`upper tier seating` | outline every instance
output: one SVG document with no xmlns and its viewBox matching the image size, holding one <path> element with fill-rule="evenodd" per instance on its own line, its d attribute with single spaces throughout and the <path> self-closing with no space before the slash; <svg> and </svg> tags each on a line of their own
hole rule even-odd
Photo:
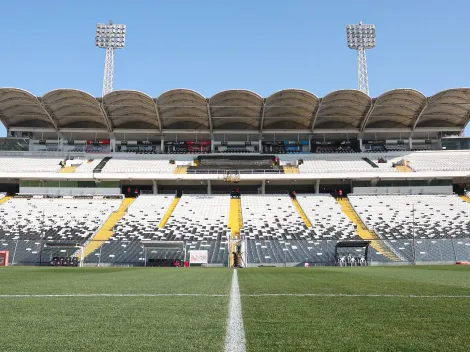
<svg viewBox="0 0 470 352">
<path fill-rule="evenodd" d="M 470 152 L 455 152 L 447 151 L 445 152 L 432 152 L 410 153 L 403 158 L 410 162 L 409 163 L 410 167 L 415 171 L 453 171 L 470 170 Z"/>
<path fill-rule="evenodd" d="M 312 224 L 311 236 L 315 239 L 338 239 L 342 240 L 355 239 L 359 239 L 356 233 L 355 226 L 350 219 L 345 216 L 340 205 L 331 195 L 315 194 L 303 194 L 301 195 L 297 195 L 297 199 L 301 206 L 305 214 Z"/>
<path fill-rule="evenodd" d="M 101 172 L 104 173 L 122 173 L 126 172 L 139 173 L 173 173 L 176 168 L 176 164 L 170 164 L 168 160 L 135 159 L 111 158 L 104 167 Z"/>
<path fill-rule="evenodd" d="M 61 162 L 65 159 L 59 157 L 55 158 L 33 157 L 16 157 L 10 156 L 6 157 L 2 156 L 0 159 L 0 172 L 58 172 L 61 168 L 60 162 Z"/>
<path fill-rule="evenodd" d="M 95 159 L 90 162 L 88 160 L 84 160 L 84 161 L 75 171 L 75 173 L 92 173 L 93 171 L 96 167 L 101 161 L 102 159 L 98 158 L 100 159 Z"/>
<path fill-rule="evenodd" d="M 303 157 L 303 164 L 299 165 L 299 171 L 302 173 L 329 173 L 352 172 L 392 172 L 396 171 L 391 162 L 387 162 L 386 164 L 379 164 L 377 163 L 380 156 L 376 155 L 360 154 L 327 155 L 326 155 L 322 154 L 323 155 L 314 155 Z M 377 168 L 361 158 L 368 158 L 379 167 Z"/>
<path fill-rule="evenodd" d="M 350 195 L 349 199 L 354 208 L 368 228 L 373 230 L 384 239 L 408 239 L 413 238 L 413 232 L 416 238 L 429 238 L 433 239 L 466 237 L 470 237 L 470 204 L 454 195 L 387 195 L 379 196 L 357 195 Z M 413 226 L 413 205 L 415 213 Z"/>
</svg>

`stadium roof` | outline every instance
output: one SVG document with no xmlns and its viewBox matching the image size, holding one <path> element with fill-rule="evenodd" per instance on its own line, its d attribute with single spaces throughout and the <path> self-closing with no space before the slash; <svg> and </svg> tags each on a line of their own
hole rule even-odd
<svg viewBox="0 0 470 352">
<path fill-rule="evenodd" d="M 143 92 L 128 90 L 113 91 L 102 98 L 96 98 L 85 92 L 73 89 L 59 89 L 51 91 L 42 97 L 38 97 L 24 90 L 15 88 L 0 88 L 0 119 L 6 127 L 51 128 L 58 130 L 66 128 L 98 128 L 110 131 L 122 129 L 167 131 L 190 130 L 214 132 L 232 130 L 269 131 L 291 130 L 319 132 L 333 130 L 338 132 L 347 131 L 401 130 L 440 129 L 462 130 L 470 120 L 470 88 L 449 89 L 428 97 L 413 89 L 398 89 L 387 92 L 376 98 L 372 98 L 357 90 L 337 90 L 321 98 L 307 91 L 298 89 L 287 89 L 277 92 L 266 98 L 247 90 L 228 90 L 220 92 L 209 98 L 189 89 L 172 89 L 154 99 Z"/>
</svg>

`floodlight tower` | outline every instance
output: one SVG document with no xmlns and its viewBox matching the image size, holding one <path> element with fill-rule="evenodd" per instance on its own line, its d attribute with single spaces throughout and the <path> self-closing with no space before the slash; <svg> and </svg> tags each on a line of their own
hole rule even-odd
<svg viewBox="0 0 470 352">
<path fill-rule="evenodd" d="M 97 47 L 106 49 L 106 56 L 104 74 L 102 95 L 104 96 L 113 90 L 114 82 L 114 50 L 123 48 L 125 44 L 126 34 L 126 25 L 120 24 L 113 24 L 111 20 L 108 24 L 102 24 L 98 23 L 96 27 L 96 35 L 95 39 Z"/>
<path fill-rule="evenodd" d="M 358 89 L 368 95 L 369 95 L 368 73 L 367 69 L 366 50 L 374 48 L 376 44 L 376 38 L 375 25 L 366 25 L 361 22 L 357 25 L 346 25 L 347 35 L 347 43 L 349 48 L 352 49 L 357 50 L 358 72 Z"/>
</svg>

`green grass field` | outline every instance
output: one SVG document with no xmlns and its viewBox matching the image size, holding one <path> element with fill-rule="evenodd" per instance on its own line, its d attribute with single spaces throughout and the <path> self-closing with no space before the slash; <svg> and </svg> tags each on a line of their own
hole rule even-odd
<svg viewBox="0 0 470 352">
<path fill-rule="evenodd" d="M 470 344 L 470 268 L 453 266 L 425 267 L 303 268 L 258 268 L 238 270 L 238 275 L 247 351 L 468 351 Z M 14 267 L 0 269 L 0 351 L 224 351 L 232 271 L 228 269 L 124 268 L 38 268 Z"/>
</svg>

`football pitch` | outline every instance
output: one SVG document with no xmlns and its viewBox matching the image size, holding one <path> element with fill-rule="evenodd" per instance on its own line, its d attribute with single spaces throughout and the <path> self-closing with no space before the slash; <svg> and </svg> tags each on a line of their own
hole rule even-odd
<svg viewBox="0 0 470 352">
<path fill-rule="evenodd" d="M 12 267 L 0 269 L 0 351 L 11 351 L 276 351 L 468 351 L 470 344 L 470 268 L 453 266 L 302 268 L 258 268 L 233 270 L 225 268 L 67 268 Z"/>
</svg>

